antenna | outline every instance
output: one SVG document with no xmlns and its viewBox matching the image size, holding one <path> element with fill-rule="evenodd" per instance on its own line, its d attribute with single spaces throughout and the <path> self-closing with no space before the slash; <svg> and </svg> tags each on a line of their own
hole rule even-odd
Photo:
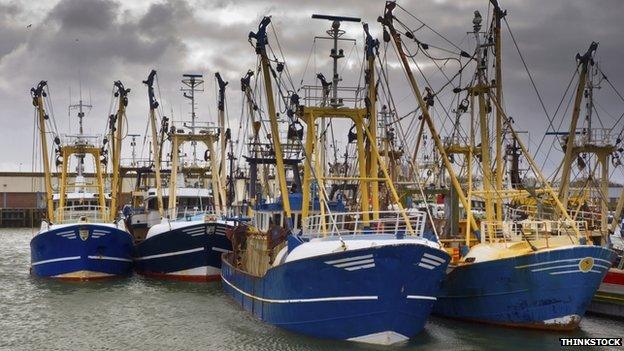
<svg viewBox="0 0 624 351">
<path fill-rule="evenodd" d="M 127 136 L 131 137 L 131 150 L 132 148 L 131 155 L 131 160 L 132 158 L 131 165 L 132 167 L 136 167 L 136 138 L 140 136 L 140 134 L 128 134 Z"/>
<path fill-rule="evenodd" d="M 332 20 L 332 28 L 326 31 L 330 38 L 320 38 L 323 39 L 329 39 L 333 40 L 333 48 L 330 53 L 330 56 L 333 60 L 332 94 L 330 105 L 335 108 L 342 106 L 344 104 L 338 98 L 338 83 L 340 80 L 338 73 L 338 60 L 344 57 L 343 49 L 338 49 L 338 40 L 349 40 L 347 39 L 341 39 L 341 36 L 345 34 L 345 31 L 340 29 L 341 22 L 361 22 L 361 18 L 351 17 L 316 14 L 312 14 L 312 19 Z"/>
<path fill-rule="evenodd" d="M 191 125 L 190 127 L 185 124 L 185 126 L 191 129 L 191 134 L 195 134 L 195 129 L 197 128 L 195 125 L 196 114 L 195 111 L 195 93 L 196 91 L 200 92 L 204 91 L 203 86 L 204 80 L 203 75 L 199 74 L 183 74 L 182 83 L 187 87 L 182 87 L 181 90 L 183 92 L 183 96 L 191 101 Z M 191 143 L 193 147 L 193 160 L 194 164 L 197 160 L 196 153 L 196 142 L 192 141 Z"/>
</svg>

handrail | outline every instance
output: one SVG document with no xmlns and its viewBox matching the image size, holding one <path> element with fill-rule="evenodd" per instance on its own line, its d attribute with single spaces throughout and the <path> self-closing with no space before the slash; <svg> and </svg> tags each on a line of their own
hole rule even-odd
<svg viewBox="0 0 624 351">
<path fill-rule="evenodd" d="M 484 243 L 488 241 L 493 242 L 513 243 L 514 242 L 529 241 L 543 239 L 547 239 L 552 237 L 563 236 L 573 237 L 575 233 L 573 229 L 574 225 L 578 228 L 579 232 L 587 230 L 587 221 L 547 220 L 522 220 L 520 221 L 485 221 L 481 222 L 481 242 Z"/>
<path fill-rule="evenodd" d="M 334 212 L 323 215 L 312 215 L 303 220 L 302 231 L 304 236 L 312 237 L 333 236 L 339 236 L 361 234 L 391 234 L 396 236 L 403 235 L 408 235 L 410 232 L 409 227 L 402 213 L 397 211 L 380 211 L 375 213 L 379 215 L 379 219 L 369 220 L 368 223 L 363 220 L 365 214 L 373 215 L 373 211 L 362 211 L 358 212 Z M 422 236 L 425 228 L 426 218 L 426 213 L 421 211 L 408 210 L 406 214 L 414 234 L 410 235 Z"/>
<path fill-rule="evenodd" d="M 103 213 L 108 213 L 108 208 L 105 207 L 104 210 L 101 206 L 93 205 L 77 205 L 73 206 L 68 206 L 56 209 L 55 214 L 56 218 L 61 218 L 58 213 L 63 212 L 62 220 L 56 222 L 59 224 L 65 224 L 81 222 L 107 222 L 108 220 L 107 216 L 104 216 Z"/>
</svg>

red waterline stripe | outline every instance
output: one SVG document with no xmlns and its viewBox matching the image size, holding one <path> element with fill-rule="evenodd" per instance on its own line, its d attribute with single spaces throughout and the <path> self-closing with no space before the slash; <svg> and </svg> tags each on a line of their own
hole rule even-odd
<svg viewBox="0 0 624 351">
<path fill-rule="evenodd" d="M 221 275 L 181 275 L 164 273 L 154 272 L 147 272 L 137 271 L 138 274 L 148 277 L 153 278 L 176 281 L 199 282 L 208 282 L 217 281 L 221 279 Z"/>
</svg>

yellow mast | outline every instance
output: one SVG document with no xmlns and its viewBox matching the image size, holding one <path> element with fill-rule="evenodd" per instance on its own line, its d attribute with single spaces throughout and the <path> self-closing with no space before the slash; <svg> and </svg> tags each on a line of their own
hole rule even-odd
<svg viewBox="0 0 624 351">
<path fill-rule="evenodd" d="M 427 125 L 431 133 L 433 139 L 451 179 L 452 184 L 455 189 L 460 200 L 465 208 L 468 208 L 469 206 L 463 191 L 445 151 L 443 144 L 428 111 L 426 104 L 417 85 L 415 78 L 403 49 L 400 37 L 393 25 L 393 18 L 392 10 L 396 7 L 396 3 L 392 2 L 387 2 L 384 16 L 378 19 L 384 27 L 387 27 L 394 42 L 404 70 L 408 77 L 412 90 L 416 97 L 421 110 L 423 114 L 423 118 Z M 468 221 L 473 230 L 479 230 L 473 215 L 469 212 L 467 216 Z"/>
<path fill-rule="evenodd" d="M 256 38 L 256 52 L 260 57 L 263 74 L 269 116 L 271 129 L 271 138 L 275 154 L 277 173 L 280 189 L 283 209 L 289 222 L 291 218 L 291 209 L 288 194 L 288 187 L 286 181 L 286 177 L 282 150 L 277 122 L 277 116 L 274 103 L 273 92 L 271 80 L 271 71 L 269 61 L 266 50 L 268 40 L 266 32 L 266 28 L 270 22 L 270 17 L 264 17 L 259 26 L 258 33 L 249 33 L 249 39 Z M 301 206 L 306 206 L 306 203 Z"/>
<path fill-rule="evenodd" d="M 225 90 L 228 83 L 223 80 L 219 72 L 215 72 L 215 77 L 217 81 L 219 89 L 218 98 L 218 118 L 220 142 L 220 167 L 219 171 L 220 185 L 219 192 L 222 198 L 222 202 L 226 200 L 225 192 L 225 188 L 227 184 L 226 171 L 226 165 L 227 155 L 226 151 L 227 145 L 227 135 L 225 125 Z"/>
<path fill-rule="evenodd" d="M 31 95 L 33 99 L 33 105 L 36 107 L 38 116 L 38 127 L 40 135 L 40 139 L 42 150 L 42 159 L 44 171 L 44 180 L 46 191 L 47 217 L 48 221 L 55 222 L 54 213 L 53 192 L 51 180 L 51 175 L 48 154 L 48 148 L 46 134 L 45 122 L 48 118 L 45 112 L 43 99 L 46 95 L 43 88 L 47 85 L 47 81 L 41 81 L 36 88 L 31 88 Z"/>
<path fill-rule="evenodd" d="M 366 56 L 368 67 L 366 72 L 368 79 L 368 101 L 366 105 L 369 116 L 369 122 L 368 127 L 371 137 L 368 143 L 377 143 L 377 111 L 376 106 L 377 96 L 375 76 L 375 51 L 378 45 L 378 41 L 374 40 L 370 34 L 368 24 L 363 25 L 366 37 Z M 379 216 L 379 182 L 373 179 L 370 183 L 371 189 L 370 193 L 372 206 L 373 218 L 378 220 Z M 370 153 L 367 158 L 368 165 L 370 168 L 369 176 L 377 179 L 379 171 L 379 162 L 376 158 L 375 153 Z"/>
<path fill-rule="evenodd" d="M 109 220 L 112 221 L 116 219 L 118 197 L 121 193 L 121 179 L 119 175 L 119 171 L 121 155 L 122 141 L 122 133 L 124 125 L 125 110 L 128 103 L 128 99 L 127 95 L 130 89 L 126 89 L 120 81 L 115 81 L 114 84 L 117 89 L 115 96 L 119 98 L 117 111 L 115 120 L 116 126 L 113 135 L 112 175 L 111 186 L 111 197 L 109 215 Z M 96 168 L 99 168 L 99 159 L 96 159 Z"/>
<path fill-rule="evenodd" d="M 583 56 L 577 54 L 577 59 L 581 68 L 581 72 L 579 76 L 579 80 L 576 92 L 574 107 L 566 144 L 565 156 L 563 162 L 560 191 L 559 192 L 559 198 L 564 208 L 567 208 L 569 195 L 569 188 L 570 176 L 574 155 L 575 136 L 580 109 L 588 73 L 588 66 L 592 60 L 593 52 L 597 49 L 598 43 L 592 42 L 587 52 Z"/>
<path fill-rule="evenodd" d="M 161 166 L 161 147 L 159 147 L 156 117 L 155 112 L 159 105 L 155 97 L 153 86 L 154 77 L 156 76 L 156 70 L 152 70 L 149 75 L 147 80 L 142 82 L 148 86 L 148 95 L 150 107 L 150 115 L 149 113 L 151 132 L 151 139 L 152 146 L 156 187 L 157 205 L 158 211 L 161 218 L 164 218 L 164 207 L 162 193 Z"/>
<path fill-rule="evenodd" d="M 477 63 L 477 85 L 469 90 L 471 94 L 478 95 L 479 111 L 479 124 L 481 148 L 481 160 L 483 177 L 482 181 L 482 185 L 484 192 L 484 196 L 486 215 L 486 223 L 491 224 L 494 220 L 494 215 L 493 186 L 494 181 L 491 168 L 492 164 L 491 159 L 489 126 L 487 118 L 486 94 L 490 92 L 487 80 L 485 74 L 486 67 L 482 56 L 483 50 L 480 37 L 481 22 L 482 18 L 478 11 L 475 11 L 475 16 L 473 21 L 474 27 L 474 31 L 477 47 L 477 53 L 476 57 Z M 497 119 L 496 126 L 498 135 L 496 137 L 501 139 L 502 144 L 502 133 L 499 133 L 499 122 Z M 493 240 L 494 231 L 488 228 L 487 232 L 490 236 L 490 240 Z M 498 107 L 496 117 L 499 118 L 502 112 Z M 501 146 L 497 144 L 497 151 Z M 499 191 L 497 184 L 495 191 Z"/>
</svg>

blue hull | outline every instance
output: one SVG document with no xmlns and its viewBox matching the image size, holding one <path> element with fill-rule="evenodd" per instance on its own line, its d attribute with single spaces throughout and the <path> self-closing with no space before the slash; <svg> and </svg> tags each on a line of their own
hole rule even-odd
<svg viewBox="0 0 624 351">
<path fill-rule="evenodd" d="M 89 223 L 70 225 L 38 234 L 30 241 L 31 253 L 31 271 L 34 275 L 44 277 L 54 277 L 72 279 L 83 279 L 100 278 L 112 276 L 124 276 L 132 273 L 132 237 L 128 232 L 112 227 Z"/>
<path fill-rule="evenodd" d="M 321 338 L 374 342 L 367 337 L 386 333 L 390 338 L 397 337 L 403 340 L 413 336 L 422 330 L 429 316 L 449 259 L 445 252 L 421 245 L 404 245 L 398 244 L 329 254 L 288 262 L 269 269 L 263 277 L 252 276 L 231 265 L 232 254 L 223 255 L 222 279 L 225 290 L 237 303 L 263 321 L 291 331 Z M 423 255 L 434 255 L 439 261 L 437 267 L 426 268 L 420 265 Z M 363 260 L 361 266 L 339 267 L 341 262 L 354 262 L 359 259 Z"/>
<path fill-rule="evenodd" d="M 570 330 L 577 327 L 599 285 L 615 257 L 615 252 L 598 246 L 577 246 L 510 258 L 455 267 L 446 277 L 434 308 L 434 313 L 447 317 L 518 327 L 545 329 Z"/>
<path fill-rule="evenodd" d="M 186 280 L 194 280 L 198 281 L 220 279 L 221 254 L 232 250 L 230 241 L 225 235 L 225 231 L 228 226 L 222 223 L 202 223 L 187 226 L 154 235 L 136 245 L 134 255 L 135 269 L 139 274 L 157 277 Z M 202 269 L 206 267 L 203 274 L 198 274 L 193 270 Z"/>
</svg>

